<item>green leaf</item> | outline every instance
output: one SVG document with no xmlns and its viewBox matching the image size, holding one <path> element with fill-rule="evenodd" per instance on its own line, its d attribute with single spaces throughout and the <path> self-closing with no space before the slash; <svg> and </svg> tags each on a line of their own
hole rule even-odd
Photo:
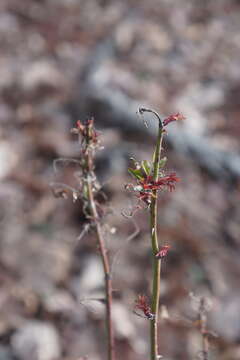
<svg viewBox="0 0 240 360">
<path fill-rule="evenodd" d="M 142 174 L 142 173 L 141 169 L 135 169 L 129 168 L 128 171 L 132 176 L 140 180 L 143 180 L 144 178 Z"/>
<path fill-rule="evenodd" d="M 152 165 L 149 161 L 145 160 L 144 159 L 141 163 L 141 166 L 147 176 L 149 176 L 151 173 Z"/>
<path fill-rule="evenodd" d="M 165 166 L 167 161 L 167 157 L 165 157 L 161 159 L 159 163 L 159 167 L 160 169 L 164 167 Z"/>
</svg>

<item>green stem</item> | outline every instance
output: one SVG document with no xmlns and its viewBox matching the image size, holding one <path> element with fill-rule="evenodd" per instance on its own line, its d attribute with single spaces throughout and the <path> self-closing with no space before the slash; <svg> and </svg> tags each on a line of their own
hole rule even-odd
<svg viewBox="0 0 240 360">
<path fill-rule="evenodd" d="M 156 259 L 155 255 L 158 253 L 159 249 L 157 230 L 157 216 L 158 212 L 157 205 L 157 192 L 156 189 L 153 193 L 150 209 L 150 226 L 152 246 L 153 264 L 152 296 L 151 311 L 154 317 L 150 324 L 151 353 L 151 360 L 158 360 L 158 320 L 159 306 L 160 290 L 161 268 L 161 259 Z M 140 109 L 140 113 L 145 111 L 153 113 L 157 118 L 159 122 L 159 127 L 158 134 L 154 156 L 154 162 L 153 177 L 154 181 L 157 181 L 159 177 L 159 168 L 163 135 L 163 128 L 161 120 L 159 116 L 155 111 L 148 109 Z"/>
</svg>

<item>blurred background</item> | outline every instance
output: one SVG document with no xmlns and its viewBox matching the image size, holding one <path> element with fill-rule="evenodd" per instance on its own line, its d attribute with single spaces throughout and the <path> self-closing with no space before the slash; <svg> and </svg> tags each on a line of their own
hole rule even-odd
<svg viewBox="0 0 240 360">
<path fill-rule="evenodd" d="M 167 169 L 176 171 L 181 180 L 174 193 L 162 193 L 160 200 L 159 226 L 161 243 L 171 245 L 171 251 L 163 261 L 160 337 L 160 353 L 168 360 L 201 359 L 201 337 L 197 322 L 199 297 L 206 297 L 208 305 L 208 326 L 210 333 L 210 359 L 240 360 L 240 207 L 239 203 L 240 177 L 240 2 L 236 0 L 193 1 L 173 0 L 88 1 L 76 0 L 0 0 L 0 180 L 0 360 L 105 360 L 104 307 L 97 299 L 102 295 L 103 276 L 93 231 L 78 239 L 86 223 L 79 202 L 54 198 L 49 185 L 53 180 L 76 186 L 75 167 L 63 166 L 54 172 L 53 160 L 57 158 L 78 158 L 79 146 L 70 131 L 76 120 L 94 116 L 105 148 L 97 156 L 97 172 L 109 200 L 109 214 L 106 220 L 105 232 L 111 260 L 120 248 L 114 270 L 114 323 L 117 341 L 117 359 L 144 360 L 148 358 L 148 321 L 133 314 L 134 302 L 138 294 L 150 295 L 151 261 L 147 210 L 139 212 L 129 221 L 121 215 L 122 210 L 130 210 L 136 199 L 124 190 L 124 184 L 132 181 L 127 171 L 130 156 L 139 160 L 150 159 L 156 137 L 156 129 L 150 116 L 148 129 L 136 114 L 139 106 L 152 107 L 164 117 L 179 110 L 186 118 L 185 122 L 169 124 L 163 154 L 168 156 Z"/>
</svg>

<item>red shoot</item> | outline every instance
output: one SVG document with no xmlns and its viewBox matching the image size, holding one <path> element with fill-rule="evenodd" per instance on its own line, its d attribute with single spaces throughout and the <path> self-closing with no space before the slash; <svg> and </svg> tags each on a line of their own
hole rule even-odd
<svg viewBox="0 0 240 360">
<path fill-rule="evenodd" d="M 161 246 L 160 251 L 154 256 L 158 259 L 161 259 L 165 257 L 168 253 L 168 252 L 171 247 L 170 245 L 163 245 L 165 246 Z"/>
<path fill-rule="evenodd" d="M 178 112 L 178 113 L 173 114 L 163 120 L 163 126 L 167 126 L 170 123 L 174 121 L 180 120 L 184 120 L 186 118 L 183 115 Z"/>
<path fill-rule="evenodd" d="M 161 177 L 158 181 L 154 181 L 151 176 L 148 176 L 147 178 L 140 182 L 143 188 L 143 192 L 147 190 L 161 190 L 163 186 L 167 186 L 170 191 L 174 190 L 175 188 L 175 183 L 180 181 L 180 178 L 176 176 L 176 173 L 170 173 L 169 175 Z"/>
<path fill-rule="evenodd" d="M 157 181 L 157 185 L 160 186 L 167 186 L 170 192 L 174 190 L 175 188 L 175 183 L 180 181 L 180 178 L 176 176 L 176 173 L 174 172 L 168 175 L 161 178 Z"/>
<path fill-rule="evenodd" d="M 138 299 L 135 302 L 135 308 L 141 310 L 146 318 L 150 320 L 153 320 L 154 316 L 151 312 L 150 307 L 148 303 L 145 295 L 138 295 Z"/>
</svg>

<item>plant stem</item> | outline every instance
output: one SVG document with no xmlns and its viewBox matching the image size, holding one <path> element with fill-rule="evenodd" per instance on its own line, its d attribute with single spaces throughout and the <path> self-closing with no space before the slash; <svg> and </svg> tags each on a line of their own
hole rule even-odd
<svg viewBox="0 0 240 360">
<path fill-rule="evenodd" d="M 102 261 L 103 268 L 105 279 L 105 291 L 106 313 L 106 322 L 108 345 L 108 360 L 115 360 L 114 345 L 114 338 L 112 322 L 112 283 L 110 271 L 110 267 L 104 240 L 103 234 L 102 227 L 99 220 L 99 217 L 94 198 L 93 191 L 91 175 L 89 173 L 87 176 L 87 183 L 88 197 L 91 216 L 93 220 L 96 230 L 97 240 L 99 248 Z M 91 155 L 87 154 L 87 159 L 89 166 L 92 162 L 89 156 Z"/>
<path fill-rule="evenodd" d="M 96 228 L 97 239 L 100 251 L 104 271 L 105 279 L 105 290 L 106 312 L 106 323 L 108 343 L 108 360 L 115 360 L 114 345 L 114 338 L 112 322 L 112 284 L 110 271 L 110 267 L 104 240 L 102 228 L 100 223 L 98 214 L 93 194 L 91 180 L 88 176 L 88 182 L 87 180 L 88 188 L 88 195 L 91 214 Z"/>
<path fill-rule="evenodd" d="M 150 209 L 150 220 L 151 238 L 152 244 L 153 266 L 152 294 L 151 311 L 154 317 L 150 325 L 151 351 L 151 360 L 157 360 L 158 356 L 158 320 L 159 306 L 160 290 L 161 268 L 161 259 L 156 259 L 155 255 L 158 253 L 159 249 L 157 230 L 157 216 L 158 212 L 157 205 L 157 191 L 154 189 Z M 159 121 L 159 127 L 157 141 L 154 156 L 154 169 L 153 177 L 154 181 L 157 181 L 159 176 L 159 167 L 161 152 L 163 133 L 162 124 L 160 118 L 157 113 L 153 112 L 157 117 Z"/>
<path fill-rule="evenodd" d="M 206 305 L 206 300 L 203 296 L 200 300 L 199 314 L 200 328 L 202 339 L 202 354 L 203 360 L 208 360 L 209 358 L 208 353 L 209 355 L 209 344 L 207 328 L 207 324 Z"/>
<path fill-rule="evenodd" d="M 105 294 L 106 316 L 107 342 L 108 340 L 108 360 L 115 360 L 115 348 L 114 333 L 112 323 L 112 283 L 110 269 L 109 259 L 107 254 L 107 250 L 105 244 L 105 240 L 103 234 L 102 226 L 100 220 L 94 196 L 94 182 L 96 178 L 94 171 L 93 152 L 89 146 L 89 133 L 86 139 L 87 146 L 84 154 L 85 162 L 85 166 L 84 173 L 86 181 L 89 210 L 91 218 L 96 230 L 97 240 L 100 252 L 103 268 L 105 280 Z"/>
</svg>

